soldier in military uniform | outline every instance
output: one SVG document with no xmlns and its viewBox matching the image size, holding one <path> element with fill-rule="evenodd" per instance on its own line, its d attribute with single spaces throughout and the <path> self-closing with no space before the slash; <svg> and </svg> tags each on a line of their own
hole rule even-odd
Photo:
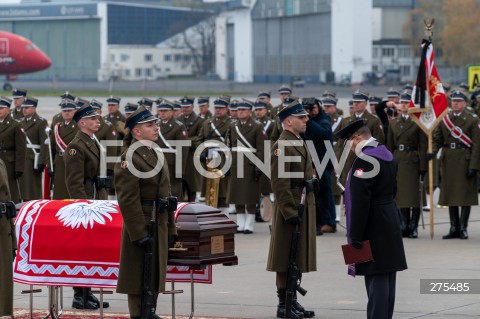
<svg viewBox="0 0 480 319">
<path fill-rule="evenodd" d="M 418 224 L 421 211 L 421 197 L 424 192 L 419 190 L 420 186 L 420 179 L 423 179 L 427 171 L 427 161 L 425 156 L 427 148 L 427 138 L 425 134 L 415 122 L 411 118 L 407 112 L 411 98 L 410 94 L 403 92 L 400 98 L 399 116 L 389 122 L 390 124 L 387 139 L 387 147 L 393 154 L 398 163 L 397 172 L 397 179 L 396 205 L 400 208 L 403 221 L 403 237 L 418 238 Z"/>
<path fill-rule="evenodd" d="M 334 132 L 334 135 L 349 124 L 359 119 L 363 120 L 365 124 L 369 129 L 375 139 L 381 143 L 385 143 L 385 138 L 382 125 L 379 119 L 367 111 L 366 108 L 368 102 L 369 94 L 356 89 L 352 96 L 353 113 L 350 117 L 344 118 L 341 123 Z M 344 185 L 345 183 L 346 175 L 352 164 L 355 155 L 350 152 L 342 172 L 340 181 Z M 335 143 L 335 149 L 337 157 L 340 160 L 343 151 L 344 141 L 340 139 Z"/>
<path fill-rule="evenodd" d="M 17 88 L 15 88 L 12 92 L 12 97 L 14 104 L 14 109 L 11 110 L 11 117 L 15 120 L 20 120 L 23 118 L 23 114 L 22 109 L 21 107 L 27 95 L 27 89 Z"/>
<path fill-rule="evenodd" d="M 440 159 L 441 185 L 439 205 L 449 206 L 450 230 L 448 234 L 442 237 L 444 239 L 459 238 L 464 239 L 468 239 L 468 234 L 467 230 L 470 211 L 472 205 L 478 205 L 477 178 L 477 174 L 480 164 L 480 123 L 478 118 L 474 115 L 465 111 L 468 98 L 461 90 L 455 90 L 451 92 L 452 106 L 452 111 L 445 116 L 444 120 L 435 130 L 433 134 L 434 152 L 442 148 L 442 153 Z M 461 207 L 460 217 L 459 215 L 459 207 Z M 434 155 L 429 155 L 430 159 Z"/>
<path fill-rule="evenodd" d="M 266 105 L 266 114 L 269 118 L 273 118 L 272 116 L 273 106 L 271 103 L 271 92 L 267 91 L 260 91 L 257 96 L 257 101 L 262 102 Z"/>
<path fill-rule="evenodd" d="M 22 105 L 24 118 L 19 122 L 26 139 L 26 151 L 24 173 L 19 180 L 22 199 L 26 201 L 43 198 L 42 189 L 42 174 L 48 161 L 48 146 L 45 142 L 47 138 L 46 128 L 48 127 L 48 121 L 38 115 L 36 111 L 38 103 L 38 99 L 27 96 Z"/>
<path fill-rule="evenodd" d="M 210 103 L 209 102 L 209 97 L 204 96 L 200 96 L 197 101 L 199 109 L 199 112 L 198 116 L 202 119 L 209 119 L 213 117 L 212 113 L 209 110 Z"/>
<path fill-rule="evenodd" d="M 77 105 L 73 100 L 65 99 L 60 103 L 61 111 L 60 113 L 62 121 L 58 121 L 52 128 L 51 143 L 52 151 L 52 155 L 54 155 L 54 183 L 53 194 L 52 199 L 59 200 L 70 198 L 65 179 L 65 165 L 63 157 L 64 157 L 67 146 L 73 139 L 77 133 L 78 129 L 77 125 L 73 118 Z"/>
<path fill-rule="evenodd" d="M 336 129 L 342 122 L 343 118 L 339 113 L 337 109 L 337 100 L 335 96 L 330 93 L 331 92 L 326 91 L 321 101 L 325 112 L 329 115 L 332 134 Z M 332 190 L 334 198 L 335 208 L 335 218 L 336 222 L 341 222 L 341 198 L 343 191 L 338 184 L 338 178 L 334 169 L 332 172 Z M 337 142 L 336 136 L 333 136 L 333 145 L 335 146 Z"/>
<path fill-rule="evenodd" d="M 101 164 L 100 166 L 101 159 L 100 146 L 94 137 L 99 128 L 100 124 L 97 114 L 93 108 L 87 104 L 78 109 L 73 116 L 73 120 L 77 123 L 78 131 L 72 141 L 68 144 L 63 157 L 65 166 L 65 177 L 69 198 L 74 199 L 93 199 L 106 200 L 108 195 L 106 188 L 108 181 L 104 178 L 100 178 Z M 84 288 L 74 287 L 74 298 L 72 303 L 72 307 L 78 309 L 97 309 L 100 304 L 98 300 L 91 292 L 91 288 Z M 109 306 L 108 302 L 104 302 L 102 307 L 106 308 Z"/>
<path fill-rule="evenodd" d="M 183 185 L 182 176 L 185 170 L 187 155 L 182 151 L 182 160 L 181 167 L 176 167 L 176 156 L 179 156 L 179 148 L 175 147 L 172 142 L 177 141 L 186 140 L 187 136 L 186 129 L 182 122 L 178 121 L 173 115 L 174 103 L 165 99 L 164 99 L 158 107 L 159 116 L 160 120 L 159 125 L 159 136 L 157 143 L 161 148 L 166 160 L 166 165 L 168 165 L 169 177 L 172 195 L 182 200 L 183 200 Z M 183 98 L 191 101 L 185 102 L 186 103 L 193 103 L 193 100 L 189 98 Z M 177 175 L 181 172 L 180 176 Z"/>
<path fill-rule="evenodd" d="M 152 113 L 152 111 L 154 100 L 150 99 L 146 97 L 143 97 L 136 103 L 140 106 L 144 106 L 148 111 Z"/>
<path fill-rule="evenodd" d="M 17 244 L 14 222 L 16 212 L 14 203 L 11 200 L 8 182 L 8 176 L 5 163 L 0 158 L 0 201 L 2 205 L 0 209 L 0 291 L 0 317 L 7 316 L 13 318 L 13 297 L 14 293 L 13 284 L 13 269 L 12 264 L 15 257 L 16 256 Z"/>
<path fill-rule="evenodd" d="M 90 103 L 93 109 L 97 112 L 99 121 L 100 121 L 100 126 L 98 130 L 95 134 L 96 138 L 100 141 L 117 141 L 117 134 L 113 124 L 106 120 L 101 117 L 102 113 L 102 103 L 94 99 Z M 111 157 L 116 157 L 116 152 L 117 146 L 107 145 L 103 146 L 102 144 L 106 156 Z M 108 162 L 107 165 L 106 171 L 106 175 L 113 178 L 113 174 L 114 162 Z"/>
<path fill-rule="evenodd" d="M 199 134 L 203 121 L 193 110 L 193 100 L 187 97 L 181 99 L 183 114 L 177 120 L 183 123 L 187 132 L 187 138 L 192 142 L 187 154 L 183 154 L 187 159 L 185 174 L 185 181 L 188 192 L 188 201 L 192 202 L 201 196 L 201 176 L 194 166 L 194 153 L 196 149 L 201 142 L 199 139 Z M 209 103 L 209 101 L 204 101 L 199 98 L 197 102 L 201 104 Z"/>
<path fill-rule="evenodd" d="M 143 107 L 139 107 L 127 120 L 126 124 L 133 136 L 132 145 L 139 141 L 144 145 L 136 148 L 130 158 L 125 151 L 121 157 L 121 162 L 115 165 L 115 178 L 118 202 L 123 216 L 122 239 L 121 246 L 119 274 L 116 293 L 128 294 L 128 302 L 129 312 L 132 319 L 140 319 L 141 309 L 142 277 L 144 266 L 144 251 L 148 244 L 152 248 L 151 281 L 150 287 L 156 297 L 165 290 L 165 280 L 167 264 L 169 239 L 177 235 L 173 212 L 171 206 L 175 209 L 177 204 L 168 199 L 171 195 L 168 172 L 166 166 L 156 167 L 160 154 L 153 143 L 158 139 L 158 128 L 156 122 L 159 120 Z M 149 234 L 147 224 L 152 218 L 156 226 L 153 234 Z M 140 172 L 140 176 L 131 172 L 130 167 L 134 167 Z M 151 319 L 159 319 L 159 315 L 153 314 Z M 149 141 L 153 147 L 148 147 Z M 163 205 L 167 202 L 171 205 Z"/>
<path fill-rule="evenodd" d="M 256 206 L 259 202 L 260 189 L 258 181 L 262 174 L 261 170 L 257 166 L 261 163 L 256 163 L 247 157 L 246 152 L 255 155 L 263 164 L 264 150 L 264 142 L 266 135 L 261 124 L 255 121 L 251 116 L 254 103 L 244 99 L 238 105 L 238 120 L 230 128 L 230 142 L 232 154 L 232 161 L 227 200 L 228 204 L 235 204 L 238 227 L 237 232 L 242 232 L 246 234 L 251 234 L 254 230 Z M 239 167 L 239 157 L 243 156 L 243 165 Z"/>
<path fill-rule="evenodd" d="M 7 172 L 8 180 L 7 178 L 11 196 L 11 200 L 17 203 L 20 201 L 19 186 L 19 179 L 23 173 L 25 165 L 26 143 L 25 135 L 24 135 L 18 122 L 13 119 L 10 114 L 11 99 L 4 97 L 0 97 L 0 159 L 3 160 Z"/>
<path fill-rule="evenodd" d="M 231 100 L 228 107 L 230 116 L 230 121 L 231 119 L 232 124 L 236 123 L 238 119 L 238 109 L 239 101 L 234 99 L 235 100 Z"/>
<path fill-rule="evenodd" d="M 258 100 L 255 104 L 255 116 L 257 120 L 262 126 L 266 136 L 266 140 L 270 140 L 273 129 L 275 125 L 275 121 L 271 119 L 268 115 L 268 105 L 262 100 Z M 272 193 L 270 179 L 264 174 L 262 174 L 259 179 L 260 189 L 260 193 L 264 196 L 268 196 Z"/>
<path fill-rule="evenodd" d="M 203 122 L 199 134 L 199 141 L 205 142 L 206 149 L 202 153 L 199 160 L 204 163 L 208 160 L 220 157 L 221 161 L 219 168 L 223 166 L 225 162 L 225 158 L 222 150 L 227 144 L 227 131 L 229 130 L 231 122 L 228 113 L 228 106 L 230 102 L 227 96 L 223 96 L 218 98 L 213 102 L 215 115 L 214 117 Z M 221 178 L 220 181 L 218 199 L 218 207 L 226 207 L 226 200 L 228 180 L 228 175 L 224 178 Z M 206 183 L 204 178 L 202 187 L 204 192 Z M 223 145 L 219 143 L 220 141 Z"/>
<path fill-rule="evenodd" d="M 278 89 L 278 91 L 280 100 L 280 104 L 272 108 L 271 115 L 272 119 L 275 119 L 280 110 L 286 105 L 290 104 L 292 102 L 297 99 L 299 98 L 295 97 L 292 97 L 288 100 L 286 99 L 292 95 L 292 90 L 288 85 L 284 84 Z M 279 120 L 274 123 L 276 124 L 271 136 L 271 141 L 276 141 L 280 135 L 283 130 L 282 126 Z"/>
<path fill-rule="evenodd" d="M 285 129 L 272 147 L 271 152 L 271 179 L 272 189 L 276 199 L 274 205 L 271 238 L 267 266 L 267 271 L 276 272 L 276 283 L 278 299 L 277 318 L 286 318 L 285 304 L 287 271 L 291 242 L 291 235 L 298 225 L 300 234 L 297 253 L 297 263 L 302 273 L 316 271 L 315 198 L 310 186 L 306 196 L 304 210 L 300 216 L 298 210 L 303 189 L 313 178 L 313 163 L 307 147 L 300 136 L 300 133 L 305 132 L 308 119 L 308 114 L 297 100 L 282 109 L 278 115 L 279 121 L 283 123 Z M 315 316 L 314 312 L 303 308 L 298 302 L 295 294 L 292 311 L 300 318 L 310 318 Z M 284 165 L 281 160 L 283 157 L 287 158 L 296 155 L 300 160 Z M 302 173 L 302 177 L 282 177 L 294 172 Z M 299 143 L 293 145 L 288 143 Z"/>
<path fill-rule="evenodd" d="M 54 115 L 50 124 L 51 128 L 53 129 L 53 128 L 58 122 L 62 122 L 63 121 L 62 114 L 61 110 L 60 112 Z M 74 101 L 76 100 L 76 97 L 73 95 L 68 91 L 67 91 L 60 96 L 61 100 L 59 104 L 60 107 L 64 99 L 66 99 Z"/>
</svg>

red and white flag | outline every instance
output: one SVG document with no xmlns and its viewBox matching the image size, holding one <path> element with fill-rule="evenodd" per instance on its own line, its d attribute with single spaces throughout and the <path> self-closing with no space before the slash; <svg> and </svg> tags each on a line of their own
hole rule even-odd
<svg viewBox="0 0 480 319">
<path fill-rule="evenodd" d="M 412 93 L 409 108 L 423 108 L 430 105 L 432 108 L 430 112 L 419 112 L 413 113 L 426 130 L 430 131 L 434 129 L 448 109 L 448 104 L 443 87 L 434 62 L 434 52 L 432 44 L 430 41 L 424 39 L 422 42 L 422 55 L 417 77 Z"/>
</svg>

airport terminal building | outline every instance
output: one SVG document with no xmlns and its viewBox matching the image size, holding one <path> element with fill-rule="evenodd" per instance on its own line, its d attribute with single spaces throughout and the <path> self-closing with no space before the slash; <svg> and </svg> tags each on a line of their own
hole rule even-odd
<svg viewBox="0 0 480 319">
<path fill-rule="evenodd" d="M 20 4 L 0 5 L 0 29 L 21 35 L 31 40 L 51 58 L 53 64 L 49 69 L 36 73 L 22 75 L 23 80 L 90 80 L 107 79 L 111 76 L 118 76 L 118 69 L 112 68 L 112 59 L 118 63 L 125 62 L 133 58 L 123 52 L 115 56 L 117 47 L 137 47 L 150 48 L 206 18 L 202 11 L 163 5 L 155 5 L 150 2 L 84 1 L 54 1 L 50 2 L 24 2 Z M 140 57 L 147 60 L 146 67 L 139 70 L 122 68 L 122 76 L 130 74 L 148 77 L 146 69 L 152 69 L 148 62 L 155 63 L 152 53 Z M 150 74 L 150 78 L 156 78 L 155 74 Z"/>
</svg>

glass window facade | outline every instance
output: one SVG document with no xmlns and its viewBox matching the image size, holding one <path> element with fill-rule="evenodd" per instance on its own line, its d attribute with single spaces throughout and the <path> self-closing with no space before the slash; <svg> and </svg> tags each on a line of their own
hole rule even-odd
<svg viewBox="0 0 480 319">
<path fill-rule="evenodd" d="M 121 5 L 109 4 L 107 9 L 108 19 L 108 44 L 123 44 L 154 45 L 161 42 L 208 17 L 206 13 L 202 12 L 178 9 L 171 9 Z"/>
</svg>

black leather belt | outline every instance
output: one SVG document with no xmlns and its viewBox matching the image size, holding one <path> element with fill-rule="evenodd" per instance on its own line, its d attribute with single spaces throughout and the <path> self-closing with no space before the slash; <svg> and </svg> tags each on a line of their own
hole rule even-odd
<svg viewBox="0 0 480 319">
<path fill-rule="evenodd" d="M 445 147 L 453 150 L 454 149 L 467 149 L 471 148 L 466 145 L 462 143 L 450 143 L 448 144 L 444 144 L 443 146 Z"/>
<path fill-rule="evenodd" d="M 0 219 L 4 214 L 8 220 L 9 219 L 16 217 L 16 210 L 15 203 L 11 201 L 7 201 L 9 202 L 0 202 Z"/>
<path fill-rule="evenodd" d="M 93 186 L 94 184 L 97 189 L 110 188 L 112 188 L 112 178 L 110 177 L 96 177 L 92 179 L 85 178 L 87 179 L 84 179 L 84 184 Z"/>
<path fill-rule="evenodd" d="M 407 151 L 405 152 L 412 151 L 417 151 L 418 149 L 418 147 L 417 146 L 413 146 L 401 144 L 396 147 L 396 150 L 401 151 Z"/>
<path fill-rule="evenodd" d="M 153 200 L 143 199 L 140 200 L 142 206 L 153 207 L 155 204 L 156 213 L 161 213 L 174 211 L 177 209 L 177 205 L 178 201 L 176 197 L 165 197 L 167 198 L 162 198 Z"/>
</svg>

